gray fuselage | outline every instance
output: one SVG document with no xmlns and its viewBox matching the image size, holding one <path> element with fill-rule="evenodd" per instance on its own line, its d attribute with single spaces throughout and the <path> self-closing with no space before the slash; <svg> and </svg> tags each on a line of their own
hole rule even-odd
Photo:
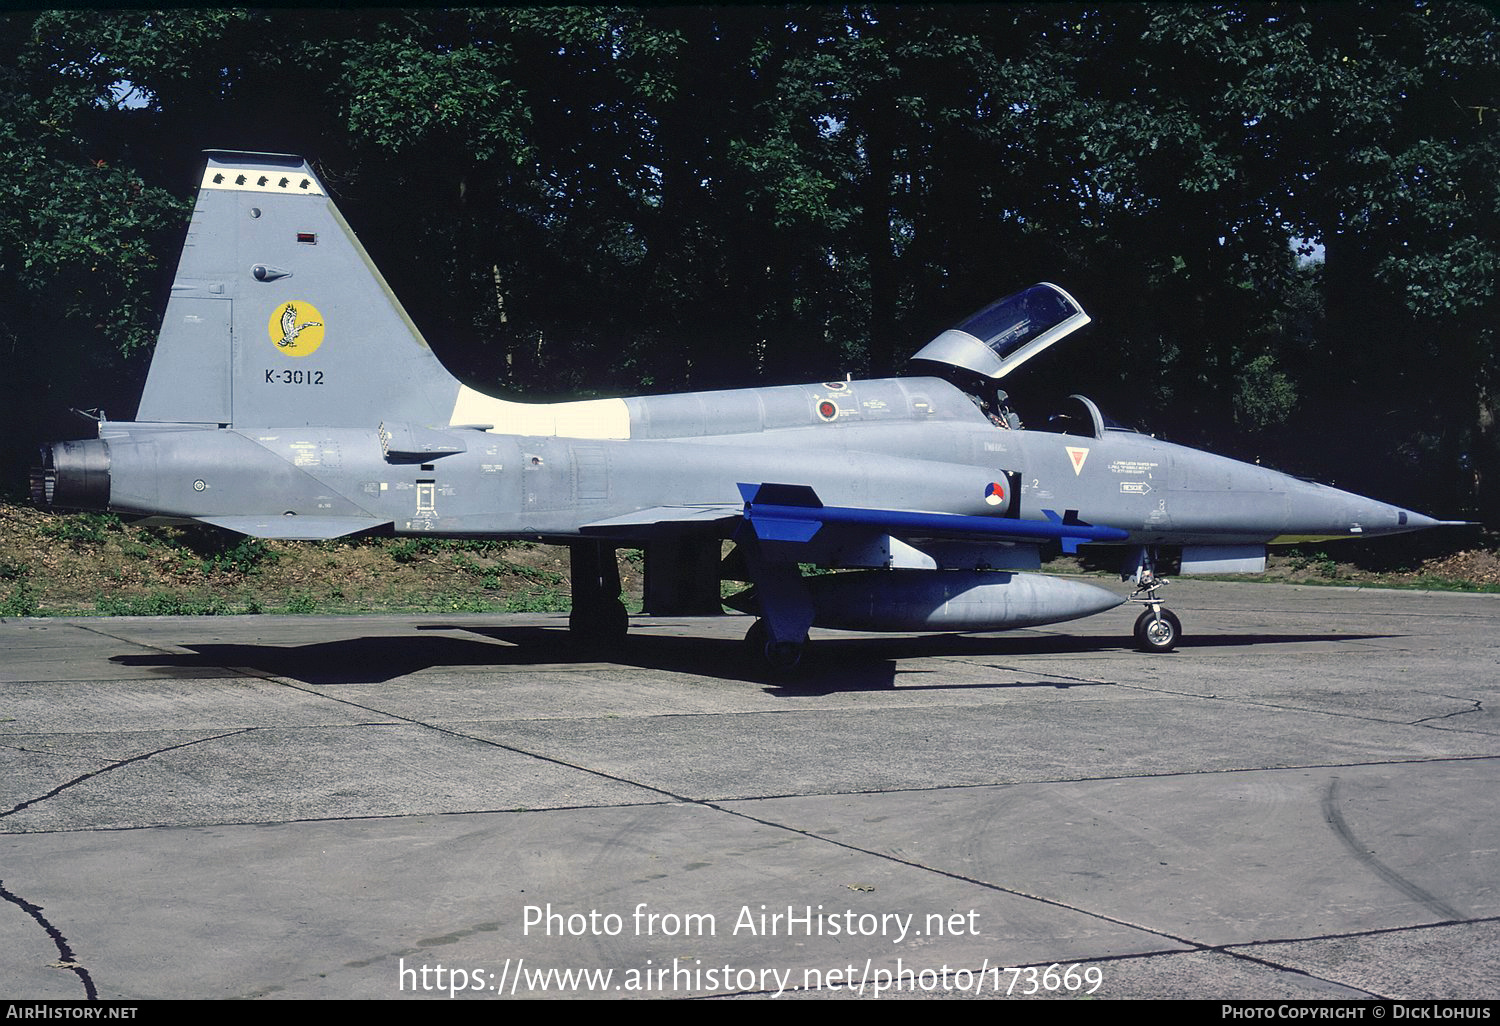
<svg viewBox="0 0 1500 1026">
<path fill-rule="evenodd" d="M 985 489 L 993 481 L 1020 485 L 1008 515 L 1041 521 L 1045 510 L 1074 511 L 1084 522 L 1127 530 L 1134 545 L 1248 544 L 1380 534 L 1426 526 L 1428 518 L 1373 500 L 1128 431 L 1069 434 L 998 428 L 959 389 L 939 378 L 897 378 L 629 398 L 629 438 L 506 435 L 472 428 L 424 429 L 440 442 L 428 456 L 384 454 L 378 430 L 311 426 L 198 430 L 175 425 L 108 424 L 101 434 L 108 448 L 110 509 L 164 517 L 358 517 L 392 525 L 396 533 L 509 536 L 567 540 L 589 525 L 649 508 L 741 504 L 738 483 L 767 481 L 808 486 L 828 505 L 996 516 Z M 633 531 L 623 525 L 615 535 L 628 543 Z"/>
</svg>

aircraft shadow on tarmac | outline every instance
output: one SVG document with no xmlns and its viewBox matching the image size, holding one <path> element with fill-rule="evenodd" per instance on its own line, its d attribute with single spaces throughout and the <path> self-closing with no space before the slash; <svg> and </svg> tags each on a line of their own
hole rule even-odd
<svg viewBox="0 0 1500 1026">
<path fill-rule="evenodd" d="M 918 667 L 900 668 L 901 661 L 926 657 L 993 658 L 1121 652 L 1128 647 L 1123 638 L 1062 635 L 956 635 L 821 637 L 809 646 L 802 667 L 786 680 L 770 680 L 753 669 L 737 638 L 685 636 L 674 632 L 686 625 L 652 624 L 673 634 L 638 629 L 622 641 L 603 645 L 583 645 L 562 626 L 484 626 L 435 623 L 418 626 L 419 635 L 370 636 L 299 645 L 216 643 L 181 643 L 186 654 L 136 654 L 111 657 L 117 665 L 144 667 L 168 677 L 198 677 L 208 670 L 232 669 L 296 680 L 309 685 L 376 684 L 432 668 L 612 663 L 655 670 L 772 685 L 781 693 L 806 694 L 895 688 L 899 669 L 904 689 L 925 687 L 912 678 Z M 1195 649 L 1371 640 L 1387 635 L 1324 634 L 1241 634 L 1184 638 L 1182 648 Z M 943 688 L 992 687 L 1073 687 L 1098 685 L 1053 679 L 1007 684 L 936 685 Z M 1141 659 L 1183 658 L 1187 652 L 1164 655 L 1138 654 Z M 467 638 L 438 632 L 462 632 Z"/>
</svg>

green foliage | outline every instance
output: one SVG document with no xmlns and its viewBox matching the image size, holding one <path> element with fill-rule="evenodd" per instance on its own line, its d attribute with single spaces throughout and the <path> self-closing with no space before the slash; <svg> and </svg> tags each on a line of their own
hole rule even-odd
<svg viewBox="0 0 1500 1026">
<path fill-rule="evenodd" d="M 472 566 L 472 560 L 465 560 L 466 553 L 499 559 L 503 553 L 515 547 L 518 543 L 507 540 L 444 538 L 421 536 L 408 536 L 385 543 L 384 547 L 393 560 L 399 563 L 409 563 L 425 558 L 448 555 L 456 562 L 466 562 Z"/>
<path fill-rule="evenodd" d="M 61 517 L 41 528 L 41 534 L 77 545 L 88 544 L 103 544 L 110 532 L 119 532 L 122 528 L 119 518 L 113 514 L 91 513 L 77 513 Z"/>
<path fill-rule="evenodd" d="M 200 597 L 176 595 L 158 591 L 142 596 L 99 596 L 95 602 L 95 611 L 104 616 L 151 616 L 224 615 L 233 611 L 228 603 L 220 597 Z"/>
<path fill-rule="evenodd" d="M 477 384 L 542 394 L 703 388 L 896 371 L 914 347 L 997 295 L 1043 276 L 1066 285 L 1103 330 L 1027 365 L 1024 392 L 1096 393 L 1120 420 L 1232 453 L 1241 443 L 1293 470 L 1379 491 L 1404 452 L 1403 481 L 1449 511 L 1500 508 L 1500 338 L 1499 21 L 1483 4 L 1404 1 L 1377 5 L 1036 5 L 258 10 L 79 10 L 0 14 L 0 346 L 12 371 L 0 385 L 0 434 L 16 471 L 37 439 L 65 436 L 56 416 L 72 405 L 129 414 L 160 317 L 203 146 L 228 126 L 260 147 L 313 153 L 332 192 L 448 365 Z M 1360 439 L 1366 460 L 1338 444 L 1274 446 L 1280 436 Z M 417 540 L 402 540 L 392 559 L 437 558 Z"/>
<path fill-rule="evenodd" d="M 1294 571 L 1308 571 L 1327 579 L 1336 579 L 1341 577 L 1337 561 L 1321 550 L 1309 551 L 1301 546 L 1290 550 L 1288 557 L 1289 564 Z"/>
<path fill-rule="evenodd" d="M 1289 417 L 1297 402 L 1297 390 L 1287 375 L 1277 368 L 1275 356 L 1264 354 L 1250 361 L 1239 373 L 1239 386 L 1234 397 L 1236 423 L 1253 431 L 1262 431 L 1282 425 Z"/>
<path fill-rule="evenodd" d="M 278 555 L 262 539 L 243 537 L 233 545 L 204 559 L 202 564 L 204 571 L 209 573 L 250 574 L 276 562 Z"/>
<path fill-rule="evenodd" d="M 165 548 L 174 552 L 180 561 L 184 570 L 195 569 L 207 574 L 251 574 L 275 563 L 279 557 L 276 551 L 265 541 L 207 525 L 148 528 L 141 532 L 139 542 L 126 541 L 126 554 L 139 558 L 148 558 L 153 548 Z"/>
<path fill-rule="evenodd" d="M 389 35 L 350 47 L 343 65 L 346 76 L 348 127 L 354 138 L 392 154 L 428 149 L 440 135 L 465 141 L 474 160 L 486 161 L 502 158 L 517 165 L 529 158 L 528 113 L 514 84 L 507 78 L 509 61 L 506 49 L 479 38 L 455 48 L 437 49 L 408 35 Z"/>
<path fill-rule="evenodd" d="M 498 608 L 495 604 L 481 597 L 461 594 L 440 594 L 432 596 L 422 603 L 424 609 L 435 612 L 470 612 L 474 613 L 495 612 Z"/>
<path fill-rule="evenodd" d="M 1480 593 L 1489 594 L 1500 594 L 1500 584 L 1460 580 L 1430 575 L 1418 575 L 1407 582 L 1403 582 L 1399 587 L 1421 590 Z"/>
<path fill-rule="evenodd" d="M 507 600 L 503 611 L 512 613 L 523 612 L 559 612 L 568 611 L 571 607 L 571 601 L 568 595 L 555 590 L 543 590 L 535 592 L 530 592 Z"/>
<path fill-rule="evenodd" d="M 429 540 L 418 538 L 405 538 L 393 542 L 386 546 L 386 550 L 393 560 L 399 563 L 411 563 L 432 550 L 425 547 L 423 543 Z"/>
<path fill-rule="evenodd" d="M 311 614 L 317 612 L 319 608 L 319 603 L 312 595 L 306 592 L 300 592 L 289 595 L 285 607 L 285 612 L 293 614 Z"/>
<path fill-rule="evenodd" d="M 34 587 L 23 577 L 14 584 L 4 599 L 0 601 L 0 617 L 23 617 L 36 615 L 39 608 L 38 598 Z"/>
</svg>

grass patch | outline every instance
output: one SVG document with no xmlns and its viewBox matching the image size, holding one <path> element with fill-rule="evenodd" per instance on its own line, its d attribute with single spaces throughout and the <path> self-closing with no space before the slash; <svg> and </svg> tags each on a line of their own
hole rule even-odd
<svg viewBox="0 0 1500 1026">
<path fill-rule="evenodd" d="M 318 600 L 306 591 L 289 596 L 284 607 L 285 612 L 293 614 L 310 614 L 318 612 L 319 606 Z"/>
<path fill-rule="evenodd" d="M 503 608 L 505 612 L 564 612 L 571 610 L 571 600 L 569 595 L 559 592 L 544 589 L 514 596 L 507 600 Z"/>
<path fill-rule="evenodd" d="M 236 611 L 224 600 L 217 597 L 195 597 L 159 591 L 140 596 L 100 596 L 95 603 L 95 612 L 105 616 L 195 616 L 223 615 Z"/>
</svg>

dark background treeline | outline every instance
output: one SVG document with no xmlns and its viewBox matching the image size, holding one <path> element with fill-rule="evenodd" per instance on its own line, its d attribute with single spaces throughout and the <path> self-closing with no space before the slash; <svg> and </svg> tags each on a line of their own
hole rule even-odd
<svg viewBox="0 0 1500 1026">
<path fill-rule="evenodd" d="M 7 493 L 19 495 L 36 442 L 90 433 L 67 408 L 100 406 L 116 420 L 133 415 L 206 147 L 306 154 L 441 358 L 476 387 L 531 396 L 624 394 L 889 374 L 930 337 L 996 296 L 1040 279 L 1061 283 L 1094 315 L 1095 324 L 1007 381 L 1023 418 L 1040 427 L 1051 401 L 1076 390 L 1094 396 L 1117 421 L 1443 515 L 1500 520 L 1496 330 L 1500 323 L 1500 37 L 1493 8 L 1459 2 L 1265 5 L 665 7 L 384 11 L 93 11 L 0 14 L 0 447 Z"/>
</svg>

